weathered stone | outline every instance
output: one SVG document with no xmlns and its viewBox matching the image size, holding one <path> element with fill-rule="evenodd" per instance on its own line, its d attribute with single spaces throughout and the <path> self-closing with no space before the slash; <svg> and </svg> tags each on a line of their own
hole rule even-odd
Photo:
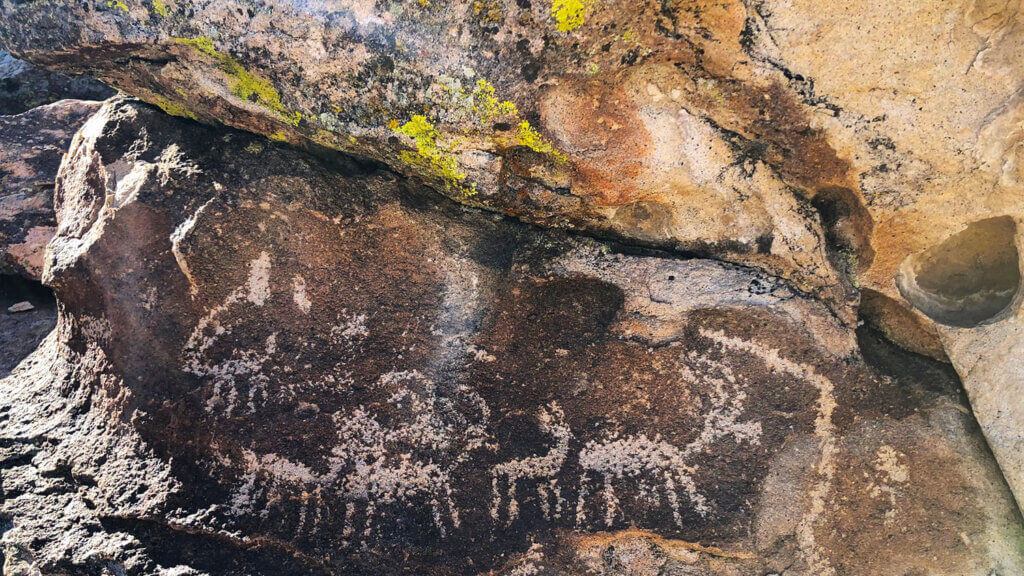
<svg viewBox="0 0 1024 576">
<path fill-rule="evenodd" d="M 1015 221 L 1007 216 L 977 221 L 927 250 L 909 257 L 902 263 L 897 278 L 900 291 L 918 310 L 936 320 L 940 339 L 948 356 L 961 375 L 972 405 L 1005 476 L 1016 494 L 1018 503 L 1024 500 L 1024 375 L 1020 368 L 1024 359 L 1024 313 L 1021 309 L 1020 272 L 1022 264 L 1018 246 L 1021 242 Z"/>
<path fill-rule="evenodd" d="M 36 107 L 52 103 L 62 99 L 103 100 L 114 95 L 116 91 L 91 78 L 83 77 L 70 77 L 43 69 L 32 64 L 18 60 L 6 52 L 0 50 L 0 115 L 13 115 L 20 114 Z"/>
<path fill-rule="evenodd" d="M 91 1 L 4 2 L 0 40 L 33 62 L 71 72 L 89 72 L 174 114 L 225 123 L 310 147 L 323 146 L 377 159 L 462 201 L 538 223 L 759 267 L 826 303 L 845 323 L 853 324 L 858 293 L 866 295 L 859 315 L 904 347 L 953 362 L 966 381 L 978 354 L 958 358 L 946 348 L 1019 346 L 982 328 L 948 330 L 934 308 L 904 299 L 896 280 L 904 264 L 980 221 L 1024 219 L 1022 153 L 1024 14 L 1020 0 L 855 0 L 823 6 L 819 0 L 631 2 L 473 0 L 360 2 L 356 0 L 314 2 L 190 0 L 170 3 L 127 0 L 94 9 Z M 972 390 L 998 390 L 989 408 L 976 407 L 982 425 L 1006 467 L 1024 469 L 1018 441 L 1002 442 L 1024 430 L 1022 385 L 1016 366 L 997 363 Z M 1019 315 L 1019 298 L 977 293 L 977 314 Z M 1024 485 L 1009 474 L 1021 497 Z"/>
<path fill-rule="evenodd" d="M 28 301 L 20 301 L 8 307 L 7 312 L 14 313 L 31 311 L 35 307 Z"/>
<path fill-rule="evenodd" d="M 0 116 L 0 274 L 19 274 L 36 280 L 41 276 L 45 247 L 54 233 L 56 224 L 52 198 L 57 170 L 74 134 L 87 118 L 99 108 L 100 103 L 74 100 L 67 100 L 37 108 L 18 116 Z"/>
<path fill-rule="evenodd" d="M 871 255 L 864 231 L 852 226 L 839 244 L 830 242 L 809 199 L 822 189 L 832 190 L 856 208 L 856 171 L 833 148 L 819 125 L 820 110 L 777 65 L 751 57 L 748 8 L 736 0 L 724 4 L 663 7 L 657 4 L 568 2 L 560 10 L 548 3 L 506 0 L 425 2 L 201 2 L 119 2 L 95 9 L 86 1 L 2 5 L 0 39 L 20 56 L 57 69 L 90 73 L 175 115 L 228 124 L 307 146 L 324 146 L 369 157 L 426 181 L 455 199 L 535 222 L 756 265 L 789 279 L 802 291 L 818 294 L 851 324 L 854 295 L 842 277 L 855 255 L 866 265 Z"/>
<path fill-rule="evenodd" d="M 824 305 L 779 278 L 750 268 L 546 232 L 434 199 L 412 181 L 344 157 L 313 158 L 244 133 L 203 128 L 127 100 L 113 100 L 87 122 L 61 171 L 56 197 L 59 222 L 44 275 L 61 302 L 61 324 L 42 348 L 2 383 L 3 512 L 13 526 L 2 537 L 9 564 L 52 572 L 290 574 L 737 574 L 1012 574 L 1024 571 L 1024 526 L 951 373 L 941 365 L 898 350 L 864 330 L 856 334 Z"/>
</svg>

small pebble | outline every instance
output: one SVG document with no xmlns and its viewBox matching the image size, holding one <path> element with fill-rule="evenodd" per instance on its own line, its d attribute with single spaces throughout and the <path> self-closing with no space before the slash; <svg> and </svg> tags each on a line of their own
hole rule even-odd
<svg viewBox="0 0 1024 576">
<path fill-rule="evenodd" d="M 29 301 L 21 301 L 7 308 L 8 313 L 16 313 L 29 311 L 35 308 Z"/>
</svg>

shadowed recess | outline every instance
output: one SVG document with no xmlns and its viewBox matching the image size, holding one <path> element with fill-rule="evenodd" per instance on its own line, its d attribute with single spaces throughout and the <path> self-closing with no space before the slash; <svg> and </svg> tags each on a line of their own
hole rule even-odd
<svg viewBox="0 0 1024 576">
<path fill-rule="evenodd" d="M 964 230 L 927 250 L 906 260 L 897 275 L 897 284 L 902 295 L 919 310 L 937 322 L 957 327 L 972 327 L 993 318 L 1009 307 L 1019 289 L 1020 277 L 1017 249 L 1014 242 L 1015 224 L 1011 218 L 1003 216 L 974 222 Z"/>
</svg>

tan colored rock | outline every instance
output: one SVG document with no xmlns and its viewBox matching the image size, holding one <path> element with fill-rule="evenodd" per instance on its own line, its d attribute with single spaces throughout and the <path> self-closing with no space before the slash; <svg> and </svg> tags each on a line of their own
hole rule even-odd
<svg viewBox="0 0 1024 576">
<path fill-rule="evenodd" d="M 14 304 L 8 307 L 7 310 L 10 313 L 14 313 L 25 312 L 33 310 L 34 306 L 30 302 L 26 301 L 22 301 Z"/>
<path fill-rule="evenodd" d="M 1015 230 L 1024 219 L 1024 181 L 1020 173 L 1024 117 L 1020 80 L 1024 75 L 1024 20 L 1021 3 L 974 0 L 943 2 L 853 0 L 822 11 L 820 1 L 764 2 L 759 10 L 766 54 L 812 82 L 812 92 L 842 111 L 833 118 L 818 118 L 833 147 L 852 160 L 874 227 L 870 237 L 875 257 L 859 277 L 862 288 L 871 292 L 862 301 L 870 320 L 906 346 L 937 357 L 948 356 L 961 375 L 978 419 L 1020 502 L 1024 497 L 1024 377 L 1016 350 L 1021 347 L 1019 233 Z M 995 222 L 1001 225 L 980 234 L 969 232 Z M 951 260 L 936 266 L 927 261 L 944 258 Z M 974 238 L 953 240 L 960 233 Z"/>
</svg>

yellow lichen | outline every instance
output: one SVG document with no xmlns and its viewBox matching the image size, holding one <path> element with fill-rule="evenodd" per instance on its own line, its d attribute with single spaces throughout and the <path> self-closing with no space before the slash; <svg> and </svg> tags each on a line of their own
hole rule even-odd
<svg viewBox="0 0 1024 576">
<path fill-rule="evenodd" d="M 496 90 L 489 82 L 484 79 L 479 79 L 476 84 L 473 94 L 473 109 L 480 114 L 483 121 L 488 121 L 500 115 L 510 115 L 518 117 L 518 111 L 516 105 L 509 101 L 501 101 L 495 96 Z"/>
<path fill-rule="evenodd" d="M 155 104 L 159 107 L 166 113 L 173 116 L 183 117 L 188 118 L 193 120 L 197 120 L 197 116 L 184 105 L 180 103 L 172 101 L 163 97 L 158 96 L 156 99 Z"/>
<path fill-rule="evenodd" d="M 288 142 L 288 134 L 285 132 L 280 130 L 273 133 L 268 136 L 271 140 L 279 142 Z"/>
<path fill-rule="evenodd" d="M 206 37 L 196 38 L 177 38 L 173 40 L 177 43 L 187 45 L 200 52 L 217 60 L 221 70 L 232 79 L 230 89 L 232 94 L 246 101 L 253 102 L 278 114 L 284 121 L 296 127 L 303 117 L 301 113 L 290 110 L 283 105 L 279 93 L 270 82 L 248 71 L 233 57 L 221 53 L 216 50 L 211 39 Z"/>
<path fill-rule="evenodd" d="M 108 8 L 120 9 L 124 11 L 125 13 L 129 13 L 130 11 L 126 4 L 120 0 L 112 0 L 107 2 Z"/>
<path fill-rule="evenodd" d="M 515 103 L 498 98 L 496 88 L 484 78 L 476 80 L 473 92 L 467 96 L 461 87 L 442 85 L 442 89 L 451 94 L 456 102 L 462 102 L 468 98 L 477 123 L 483 124 L 502 119 L 515 126 L 515 132 L 511 138 L 500 135 L 489 137 L 489 140 L 502 146 L 523 146 L 547 155 L 560 162 L 566 161 L 566 156 L 561 153 L 521 116 Z"/>
<path fill-rule="evenodd" d="M 475 15 L 485 22 L 498 23 L 502 21 L 504 17 L 501 4 L 496 0 L 474 0 L 472 8 Z"/>
<path fill-rule="evenodd" d="M 536 152 L 549 155 L 555 159 L 561 161 L 566 161 L 565 155 L 560 152 L 535 129 L 525 120 L 521 120 L 517 126 L 516 139 L 517 144 L 531 149 Z"/>
<path fill-rule="evenodd" d="M 220 57 L 221 55 L 215 48 L 212 39 L 205 37 L 199 37 L 195 38 L 173 38 L 174 42 L 180 44 L 192 47 L 198 51 L 213 57 Z"/>
<path fill-rule="evenodd" d="M 416 147 L 416 154 L 406 150 L 400 153 L 399 158 L 406 163 L 425 170 L 444 181 L 447 188 L 456 190 L 465 196 L 475 194 L 475 187 L 466 187 L 463 183 L 467 176 L 460 168 L 457 159 L 438 142 L 441 135 L 436 128 L 424 115 L 413 115 L 411 120 L 392 130 L 412 139 Z"/>
<path fill-rule="evenodd" d="M 588 9 L 588 0 L 554 0 L 551 10 L 551 16 L 555 20 L 557 30 L 564 32 L 569 32 L 578 28 L 583 25 L 585 16 Z"/>
<path fill-rule="evenodd" d="M 166 3 L 161 0 L 152 0 L 153 8 L 156 13 L 162 17 L 169 17 L 169 12 Z"/>
<path fill-rule="evenodd" d="M 425 115 L 414 115 L 404 125 L 393 119 L 387 125 L 391 131 L 409 137 L 415 143 L 416 151 L 403 151 L 398 156 L 402 162 L 441 179 L 449 190 L 455 189 L 467 197 L 477 192 L 473 183 L 468 186 L 464 183 L 468 176 L 461 168 L 454 152 L 463 148 L 462 138 L 469 140 L 468 148 L 479 146 L 479 136 L 500 150 L 516 147 L 528 148 L 558 162 L 564 162 L 568 159 L 522 117 L 515 103 L 499 98 L 497 89 L 484 78 L 477 79 L 473 91 L 468 93 L 457 79 L 442 77 L 438 86 L 445 96 L 433 102 L 449 101 L 442 116 L 456 123 L 450 129 L 443 131 L 429 121 Z"/>
</svg>

